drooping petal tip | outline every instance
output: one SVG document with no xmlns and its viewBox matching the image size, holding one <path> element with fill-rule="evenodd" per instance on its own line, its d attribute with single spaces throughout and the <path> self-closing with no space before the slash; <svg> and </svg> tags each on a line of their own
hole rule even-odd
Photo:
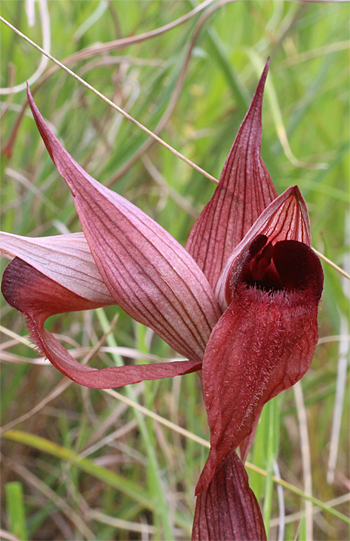
<svg viewBox="0 0 350 541">
<path fill-rule="evenodd" d="M 45 329 L 44 322 L 50 315 L 74 311 L 79 311 L 98 307 L 98 305 L 80 297 L 71 291 L 50 279 L 27 263 L 16 257 L 5 269 L 2 282 L 2 292 L 4 297 L 9 304 L 25 315 L 27 324 L 31 337 L 41 353 L 45 355 L 60 372 L 79 384 L 92 388 L 114 388 L 137 383 L 141 381 L 159 379 L 190 373 L 201 369 L 202 363 L 198 361 L 180 361 L 143 365 L 133 365 L 118 367 L 110 367 L 98 369 L 82 365 L 62 346 L 54 336 Z"/>
</svg>

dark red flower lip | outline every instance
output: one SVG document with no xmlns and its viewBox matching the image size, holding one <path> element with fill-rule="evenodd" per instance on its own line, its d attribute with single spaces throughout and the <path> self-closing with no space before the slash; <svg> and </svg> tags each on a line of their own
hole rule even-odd
<svg viewBox="0 0 350 541">
<path fill-rule="evenodd" d="M 243 251 L 232 266 L 227 279 L 227 303 L 231 303 L 239 285 L 248 288 L 254 288 L 269 295 L 273 295 L 279 292 L 290 293 L 308 291 L 320 301 L 322 290 L 322 284 L 318 277 L 322 275 L 322 269 L 318 266 L 308 264 L 310 257 L 314 259 L 315 255 L 306 244 L 293 240 L 281 240 L 274 244 L 264 235 L 259 234 Z M 312 285 L 315 281 L 317 290 L 313 291 Z"/>
<path fill-rule="evenodd" d="M 260 235 L 264 235 L 270 243 L 275 244 L 279 241 L 284 240 L 295 240 L 304 243 L 308 246 L 311 246 L 310 224 L 306 204 L 297 185 L 289 188 L 272 202 L 262 213 L 229 257 L 216 285 L 215 294 L 222 312 L 226 311 L 228 304 L 228 299 L 230 299 L 230 282 L 227 277 L 231 276 L 236 264 L 245 252 L 247 246 Z"/>
<path fill-rule="evenodd" d="M 208 460 L 202 473 L 196 489 L 197 494 L 206 491 L 222 460 L 239 446 L 244 445 L 243 458 L 245 458 L 251 444 L 250 437 L 259 419 L 263 407 L 266 402 L 301 379 L 310 366 L 318 338 L 317 319 L 319 303 L 323 287 L 323 273 L 320 260 L 310 247 L 302 242 L 294 240 L 280 240 L 270 246 L 265 235 L 258 235 L 247 245 L 232 265 L 227 280 L 227 299 L 229 306 L 215 327 L 209 340 L 203 362 L 203 390 L 211 436 L 211 447 Z M 274 264 L 272 274 L 277 273 L 279 287 L 264 283 L 265 275 L 261 282 L 251 281 L 254 258 L 264 253 L 265 246 Z M 257 272 L 261 271 L 257 259 Z M 269 265 L 265 266 L 265 271 L 269 271 Z"/>
</svg>

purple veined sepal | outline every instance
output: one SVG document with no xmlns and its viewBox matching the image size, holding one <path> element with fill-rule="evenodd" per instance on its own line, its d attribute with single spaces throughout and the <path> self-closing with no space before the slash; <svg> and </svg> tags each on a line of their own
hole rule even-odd
<svg viewBox="0 0 350 541">
<path fill-rule="evenodd" d="M 3 274 L 2 291 L 7 301 L 25 315 L 33 339 L 38 347 L 61 372 L 80 384 L 94 388 L 111 388 L 150 379 L 158 379 L 203 370 L 203 390 L 211 436 L 211 450 L 196 489 L 197 502 L 192 541 L 242 541 L 266 538 L 258 503 L 249 487 L 244 465 L 264 403 L 298 381 L 309 367 L 318 338 L 317 313 L 323 282 L 321 263 L 311 248 L 310 225 L 306 205 L 297 187 L 288 188 L 279 198 L 260 156 L 262 128 L 261 119 L 263 92 L 268 69 L 267 62 L 251 104 L 227 159 L 217 189 L 192 229 L 185 250 L 174 238 L 142 211 L 116 193 L 104 187 L 84 171 L 65 150 L 43 120 L 28 89 L 28 100 L 43 140 L 57 168 L 71 189 L 84 233 L 41 239 L 29 239 L 7 234 L 3 238 L 3 251 L 13 259 Z M 80 365 L 43 325 L 52 314 L 95 308 L 117 303 L 134 319 L 150 327 L 172 347 L 190 360 L 155 364 L 96 369 Z M 235 452 L 240 447 L 241 459 Z"/>
<path fill-rule="evenodd" d="M 116 387 L 149 379 L 159 379 L 200 370 L 206 345 L 212 330 L 221 315 L 213 292 L 206 278 L 192 257 L 174 238 L 142 211 L 119 195 L 101 185 L 86 173 L 65 150 L 47 126 L 35 105 L 28 88 L 28 99 L 40 132 L 54 163 L 71 188 L 83 229 L 83 234 L 66 235 L 42 239 L 30 239 L 8 234 L 2 234 L 2 250 L 5 255 L 15 258 L 5 270 L 2 285 L 2 291 L 7 301 L 26 316 L 31 335 L 38 347 L 59 370 L 73 380 L 88 387 L 103 388 Z M 136 320 L 150 327 L 172 347 L 190 360 L 167 363 L 97 369 L 80 365 L 44 326 L 45 320 L 52 314 L 95 308 L 117 303 Z"/>
<path fill-rule="evenodd" d="M 206 278 L 191 256 L 172 236 L 141 210 L 118 194 L 104 187 L 84 171 L 67 152 L 49 129 L 38 110 L 28 88 L 28 99 L 36 122 L 42 137 L 53 161 L 71 189 L 87 243 L 103 281 L 115 303 L 119 305 L 133 318 L 151 328 L 179 353 L 193 361 L 201 361 L 212 329 L 221 315 L 212 290 Z"/>
<path fill-rule="evenodd" d="M 266 207 L 278 196 L 260 154 L 262 131 L 262 105 L 264 89 L 269 65 L 269 59 L 266 64 L 248 111 L 241 125 L 227 159 L 221 175 L 219 183 L 212 198 L 207 204 L 191 230 L 186 247 L 203 271 L 209 282 L 214 289 L 228 258 L 236 246 L 241 240 Z"/>
</svg>

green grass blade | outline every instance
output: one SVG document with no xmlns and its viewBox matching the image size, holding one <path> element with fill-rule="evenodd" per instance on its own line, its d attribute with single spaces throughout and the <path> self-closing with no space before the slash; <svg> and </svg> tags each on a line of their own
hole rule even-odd
<svg viewBox="0 0 350 541">
<path fill-rule="evenodd" d="M 23 488 L 21 482 L 10 482 L 5 485 L 6 503 L 6 507 L 9 526 L 9 531 L 15 536 L 22 541 L 26 541 L 28 539 L 27 535 L 24 503 L 23 498 Z"/>
<path fill-rule="evenodd" d="M 145 492 L 140 489 L 140 486 L 130 481 L 103 467 L 96 465 L 90 460 L 86 458 L 81 458 L 78 454 L 71 450 L 61 446 L 46 439 L 38 436 L 21 431 L 11 430 L 4 433 L 4 437 L 13 441 L 24 444 L 56 457 L 73 465 L 79 469 L 93 476 L 123 493 L 132 499 L 141 504 L 147 509 L 154 511 L 154 504 L 149 496 Z"/>
<path fill-rule="evenodd" d="M 173 530 L 169 515 L 169 511 L 160 471 L 151 435 L 146 424 L 145 420 L 140 412 L 134 409 L 133 411 L 138 422 L 139 428 L 143 438 L 146 449 L 148 460 L 148 467 L 151 483 L 151 487 L 154 491 L 155 502 L 154 511 L 161 521 L 165 538 L 170 541 L 173 539 Z M 96 310 L 98 318 L 104 332 L 106 332 L 111 327 L 103 309 L 101 308 Z M 131 400 L 137 401 L 136 395 L 132 386 L 125 386 L 126 393 Z M 117 343 L 113 335 L 109 334 L 107 338 L 108 345 L 113 348 L 117 347 Z M 122 358 L 118 355 L 112 353 L 115 363 L 119 366 L 123 364 Z"/>
</svg>

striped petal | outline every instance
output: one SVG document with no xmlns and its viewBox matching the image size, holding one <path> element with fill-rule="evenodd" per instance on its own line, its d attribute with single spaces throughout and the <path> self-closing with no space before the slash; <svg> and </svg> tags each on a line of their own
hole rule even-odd
<svg viewBox="0 0 350 541">
<path fill-rule="evenodd" d="M 211 332 L 219 317 L 220 312 L 212 290 L 204 275 L 188 252 L 168 233 L 141 210 L 119 195 L 104 187 L 85 172 L 66 151 L 49 129 L 40 114 L 28 89 L 28 99 L 37 125 L 47 148 L 58 170 L 65 179 L 72 191 L 84 234 L 99 271 L 112 297 L 133 318 L 151 328 L 177 351 L 192 360 L 202 360 L 205 347 Z"/>
<path fill-rule="evenodd" d="M 224 266 L 229 256 L 262 212 L 277 196 L 276 191 L 260 155 L 262 131 L 262 123 L 261 118 L 264 87 L 268 69 L 267 62 L 255 93 L 250 107 L 239 130 L 222 172 L 219 183 L 212 198 L 203 210 L 191 231 L 187 242 L 186 248 L 196 261 L 214 288 Z"/>
<path fill-rule="evenodd" d="M 243 464 L 234 451 L 223 460 L 205 492 L 201 493 L 197 498 L 192 537 L 192 541 L 266 541 L 266 536 L 263 520 L 259 506 L 254 494 L 249 487 L 248 477 Z"/>
</svg>

